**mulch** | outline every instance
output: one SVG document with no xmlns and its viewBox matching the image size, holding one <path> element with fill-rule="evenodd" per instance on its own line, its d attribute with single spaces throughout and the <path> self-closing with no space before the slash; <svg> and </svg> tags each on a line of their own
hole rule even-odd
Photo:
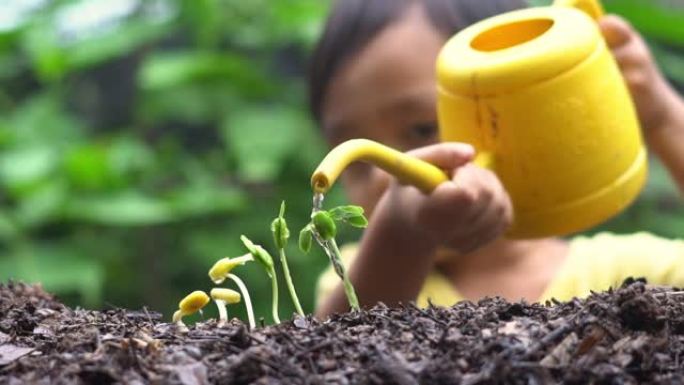
<svg viewBox="0 0 684 385">
<path fill-rule="evenodd" d="M 303 384 L 605 384 L 684 383 L 684 369 L 681 356 L 684 349 L 684 292 L 666 288 L 653 288 L 640 281 L 631 280 L 616 290 L 592 295 L 585 300 L 545 304 L 510 303 L 498 298 L 484 299 L 478 303 L 462 302 L 450 308 L 432 307 L 422 309 L 409 305 L 392 308 L 380 305 L 370 310 L 336 315 L 324 322 L 308 317 L 296 317 L 277 326 L 260 327 L 251 332 L 237 319 L 219 327 L 214 320 L 198 323 L 185 332 L 153 311 L 117 309 L 98 311 L 68 308 L 38 286 L 12 282 L 0 286 L 0 384 L 113 384 L 268 384 L 272 383 Z"/>
</svg>

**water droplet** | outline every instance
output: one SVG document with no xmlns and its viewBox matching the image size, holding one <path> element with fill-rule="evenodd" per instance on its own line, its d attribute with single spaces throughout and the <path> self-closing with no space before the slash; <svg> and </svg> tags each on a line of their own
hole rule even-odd
<svg viewBox="0 0 684 385">
<path fill-rule="evenodd" d="M 322 207 L 324 199 L 324 195 L 321 193 L 316 192 L 318 193 L 314 193 L 313 198 L 313 204 L 312 213 L 313 213 L 322 209 Z"/>
</svg>

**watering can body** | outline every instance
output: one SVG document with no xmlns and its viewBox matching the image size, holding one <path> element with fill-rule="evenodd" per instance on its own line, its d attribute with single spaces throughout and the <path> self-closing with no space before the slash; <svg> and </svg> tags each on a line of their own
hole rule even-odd
<svg viewBox="0 0 684 385">
<path fill-rule="evenodd" d="M 568 234 L 593 226 L 620 212 L 638 195 L 646 178 L 647 160 L 634 107 L 624 80 L 595 22 L 587 13 L 571 7 L 555 6 L 519 10 L 484 20 L 462 31 L 447 42 L 438 59 L 438 111 L 441 140 L 470 143 L 489 160 L 488 166 L 496 173 L 510 194 L 515 210 L 515 220 L 508 234 L 519 239 Z"/>
</svg>

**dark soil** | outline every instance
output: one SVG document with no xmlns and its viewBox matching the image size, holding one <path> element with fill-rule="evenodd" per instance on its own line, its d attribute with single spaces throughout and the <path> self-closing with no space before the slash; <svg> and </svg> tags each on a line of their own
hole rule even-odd
<svg viewBox="0 0 684 385">
<path fill-rule="evenodd" d="M 0 286 L 0 384 L 39 383 L 44 384 L 177 383 L 188 385 L 211 383 L 237 384 L 260 383 L 419 384 L 505 384 L 592 383 L 601 384 L 684 383 L 684 369 L 680 360 L 684 345 L 684 292 L 661 288 L 649 288 L 642 282 L 632 282 L 615 291 L 593 295 L 588 299 L 541 306 L 487 299 L 475 304 L 464 302 L 451 308 L 377 307 L 369 311 L 337 315 L 327 322 L 302 317 L 275 327 L 259 328 L 251 333 L 237 320 L 219 328 L 214 321 L 200 323 L 184 333 L 154 312 L 122 310 L 92 311 L 67 308 L 38 287 L 15 283 Z"/>
</svg>

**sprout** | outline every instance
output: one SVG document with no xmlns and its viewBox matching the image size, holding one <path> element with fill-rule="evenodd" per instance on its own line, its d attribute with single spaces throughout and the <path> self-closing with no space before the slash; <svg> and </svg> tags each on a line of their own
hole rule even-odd
<svg viewBox="0 0 684 385">
<path fill-rule="evenodd" d="M 289 292 L 291 298 L 297 312 L 300 316 L 304 316 L 304 313 L 295 290 L 292 280 L 285 252 L 285 248 L 287 244 L 290 234 L 287 224 L 284 218 L 285 203 L 284 200 L 281 204 L 280 209 L 279 216 L 272 221 L 271 229 L 276 247 L 278 248 L 281 263 L 285 279 Z"/>
<path fill-rule="evenodd" d="M 181 319 L 185 316 L 193 314 L 199 311 L 209 302 L 209 298 L 205 292 L 197 290 L 199 291 L 194 291 L 182 299 L 179 303 L 179 308 L 173 315 L 172 320 L 180 326 L 185 326 Z"/>
<path fill-rule="evenodd" d="M 326 241 L 333 239 L 336 235 L 336 227 L 335 223 L 330 215 L 327 211 L 318 211 L 312 215 L 312 223 L 315 230 L 322 239 Z"/>
<path fill-rule="evenodd" d="M 311 225 L 307 225 L 300 231 L 298 243 L 299 248 L 302 252 L 307 253 L 310 251 L 312 244 L 312 233 L 313 231 Z"/>
<path fill-rule="evenodd" d="M 246 286 L 242 280 L 237 276 L 231 273 L 232 269 L 249 261 L 254 261 L 252 254 L 248 254 L 234 258 L 224 258 L 216 262 L 209 271 L 209 276 L 214 283 L 219 284 L 223 282 L 227 278 L 233 281 L 238 287 L 243 297 L 247 313 L 250 330 L 255 328 L 256 325 L 250 296 Z"/>
<path fill-rule="evenodd" d="M 239 293 L 233 290 L 225 288 L 213 288 L 210 293 L 211 297 L 216 304 L 219 312 L 219 323 L 223 323 L 228 320 L 226 306 L 227 305 L 239 303 L 241 299 L 241 297 Z"/>
<path fill-rule="evenodd" d="M 363 208 L 358 206 L 342 206 L 336 207 L 328 211 L 320 210 L 320 200 L 323 198 L 318 198 L 319 206 L 316 205 L 317 199 L 314 200 L 314 210 L 311 216 L 311 222 L 304 227 L 300 233 L 300 247 L 303 251 L 307 252 L 310 246 L 312 236 L 321 247 L 325 250 L 336 273 L 343 282 L 345 293 L 350 306 L 352 310 L 356 310 L 360 309 L 357 296 L 341 259 L 341 254 L 335 240 L 337 230 L 335 221 L 341 221 L 354 227 L 363 228 L 367 226 L 368 222 L 364 215 Z"/>
<path fill-rule="evenodd" d="M 223 258 L 216 262 L 209 271 L 209 276 L 212 281 L 217 284 L 222 283 L 231 271 L 236 267 L 242 265 L 247 262 L 253 261 L 252 255 L 248 253 L 242 256 L 234 258 Z"/>
<path fill-rule="evenodd" d="M 250 240 L 246 236 L 242 235 L 241 238 L 242 242 L 252 255 L 255 261 L 257 261 L 264 269 L 271 280 L 272 292 L 272 315 L 273 319 L 276 324 L 281 323 L 278 314 L 278 290 L 277 277 L 276 275 L 272 256 L 262 247 L 260 245 L 256 245 Z"/>
</svg>

